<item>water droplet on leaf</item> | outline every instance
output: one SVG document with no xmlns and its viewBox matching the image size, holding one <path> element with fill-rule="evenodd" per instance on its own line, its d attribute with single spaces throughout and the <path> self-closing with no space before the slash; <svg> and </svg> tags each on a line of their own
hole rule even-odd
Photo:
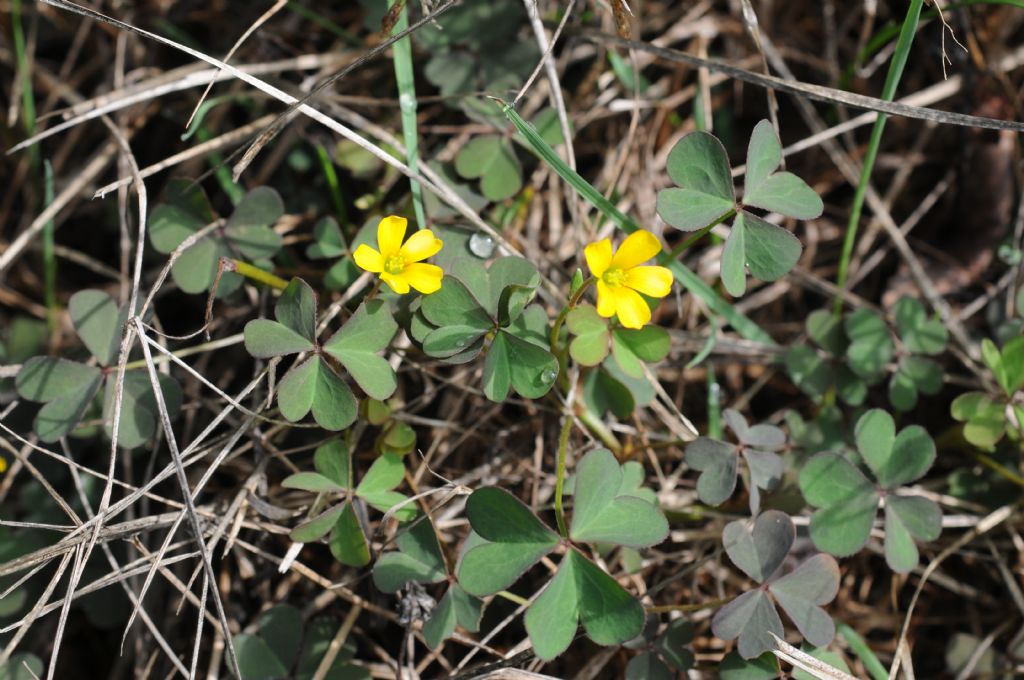
<svg viewBox="0 0 1024 680">
<path fill-rule="evenodd" d="M 472 235 L 469 240 L 469 248 L 472 253 L 478 257 L 483 258 L 488 258 L 493 255 L 495 248 L 495 242 L 490 236 L 478 233 Z"/>
</svg>

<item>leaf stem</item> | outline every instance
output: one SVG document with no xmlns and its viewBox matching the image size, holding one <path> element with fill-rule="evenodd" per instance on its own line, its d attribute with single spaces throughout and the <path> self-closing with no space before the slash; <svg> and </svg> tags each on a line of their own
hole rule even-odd
<svg viewBox="0 0 1024 680">
<path fill-rule="evenodd" d="M 622 446 L 612 432 L 596 414 L 584 405 L 582 409 L 577 415 L 581 422 L 608 448 L 618 457 L 622 452 Z"/>
<path fill-rule="evenodd" d="M 284 279 L 253 265 L 237 259 L 230 259 L 231 266 L 229 270 L 252 280 L 282 291 L 286 289 L 289 283 Z"/>
<path fill-rule="evenodd" d="M 999 475 L 1018 486 L 1024 487 L 1024 478 L 1009 469 L 991 457 L 984 453 L 971 449 L 970 452 L 980 463 L 989 468 Z"/>
<path fill-rule="evenodd" d="M 734 207 L 707 225 L 696 232 L 669 251 L 668 257 L 674 261 L 681 253 L 689 248 L 706 235 L 716 226 L 722 223 L 736 215 L 737 209 Z"/>
<path fill-rule="evenodd" d="M 529 606 L 529 600 L 508 591 L 502 590 L 495 593 L 498 596 L 517 604 L 521 606 Z"/>
<path fill-rule="evenodd" d="M 575 293 L 571 295 L 563 309 L 560 311 L 553 324 L 550 336 L 550 347 L 553 354 L 558 355 L 558 342 L 562 326 L 568 314 L 578 303 L 587 289 L 597 281 L 594 277 L 590 277 L 582 283 Z"/>
<path fill-rule="evenodd" d="M 571 413 L 565 413 L 559 436 L 558 458 L 556 474 L 556 480 L 554 504 L 557 525 L 560 535 L 564 538 L 569 538 L 564 514 L 563 493 L 569 435 L 570 435 L 573 418 Z"/>
</svg>

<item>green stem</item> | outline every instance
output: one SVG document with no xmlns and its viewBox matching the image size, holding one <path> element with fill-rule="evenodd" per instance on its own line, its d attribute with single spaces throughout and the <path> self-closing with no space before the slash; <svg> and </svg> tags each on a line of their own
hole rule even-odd
<svg viewBox="0 0 1024 680">
<path fill-rule="evenodd" d="M 1024 487 L 1024 478 L 1004 466 L 986 454 L 978 451 L 971 450 L 970 452 L 979 462 L 1014 484 L 1018 486 Z"/>
<path fill-rule="evenodd" d="M 612 432 L 597 415 L 584 405 L 582 410 L 576 415 L 587 428 L 593 434 L 609 449 L 618 456 L 622 451 L 622 446 Z"/>
<path fill-rule="evenodd" d="M 567 303 L 560 312 L 553 324 L 550 336 L 550 347 L 553 354 L 559 355 L 558 342 L 562 326 L 568 314 L 578 303 L 587 289 L 597 280 L 593 277 L 590 277 L 582 283 L 577 291 L 568 299 Z"/>
<path fill-rule="evenodd" d="M 559 437 L 559 442 L 554 505 L 557 525 L 561 536 L 568 539 L 568 531 L 565 519 L 563 503 L 563 492 L 568 444 L 573 419 L 571 413 L 567 413 L 564 417 Z"/>
<path fill-rule="evenodd" d="M 411 40 L 407 37 L 395 42 L 392 47 L 393 59 L 398 90 L 403 132 L 403 139 L 406 151 L 408 165 L 412 175 L 418 174 L 418 141 L 417 100 L 412 58 Z M 411 179 L 410 183 L 413 205 L 419 229 L 426 228 L 427 223 L 422 194 L 422 188 L 417 179 Z M 388 0 L 388 7 L 393 7 L 398 1 L 403 4 L 392 32 L 399 33 L 409 26 L 407 10 L 404 0 Z"/>
<path fill-rule="evenodd" d="M 257 282 L 262 283 L 278 290 L 285 290 L 288 285 L 288 281 L 269 272 L 263 270 L 253 265 L 237 259 L 231 259 L 232 271 L 238 274 Z"/>
<path fill-rule="evenodd" d="M 837 288 L 842 292 L 847 281 L 849 265 L 856 238 L 863 206 L 887 118 L 885 114 L 879 113 L 874 124 L 864 160 L 861 174 L 855 194 L 848 221 L 836 280 Z M 907 61 L 924 0 L 912 0 L 899 35 L 895 53 L 886 77 L 881 98 L 886 101 L 894 100 L 897 87 Z M 833 306 L 833 313 L 836 318 L 840 317 L 843 301 L 841 295 L 836 295 Z"/>
<path fill-rule="evenodd" d="M 529 600 L 508 591 L 502 590 L 495 593 L 498 596 L 517 604 L 521 606 L 529 606 Z"/>
<path fill-rule="evenodd" d="M 732 208 L 708 225 L 704 227 L 676 246 L 669 252 L 669 259 L 674 260 L 684 251 L 688 249 L 712 230 L 716 226 L 735 216 L 737 211 L 736 208 Z"/>
</svg>

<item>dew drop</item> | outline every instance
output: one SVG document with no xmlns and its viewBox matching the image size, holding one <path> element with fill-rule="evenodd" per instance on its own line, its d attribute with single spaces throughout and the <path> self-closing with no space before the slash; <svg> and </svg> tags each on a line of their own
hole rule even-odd
<svg viewBox="0 0 1024 680">
<path fill-rule="evenodd" d="M 553 369 L 547 369 L 540 375 L 541 381 L 545 384 L 549 384 L 553 383 L 559 373 Z"/>
<path fill-rule="evenodd" d="M 469 248 L 472 253 L 478 257 L 487 259 L 493 255 L 495 248 L 495 242 L 490 236 L 483 234 L 476 233 L 471 236 L 469 240 Z"/>
</svg>

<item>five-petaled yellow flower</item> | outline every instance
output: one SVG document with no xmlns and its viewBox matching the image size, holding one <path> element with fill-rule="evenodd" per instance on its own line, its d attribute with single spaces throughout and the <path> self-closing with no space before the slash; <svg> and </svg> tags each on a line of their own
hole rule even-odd
<svg viewBox="0 0 1024 680">
<path fill-rule="evenodd" d="M 597 311 L 601 316 L 609 318 L 616 314 L 623 327 L 641 329 L 651 318 L 651 310 L 639 293 L 656 298 L 665 297 L 670 291 L 673 277 L 669 269 L 659 266 L 639 266 L 644 262 L 659 254 L 662 249 L 660 242 L 651 232 L 640 230 L 629 235 L 614 254 L 610 239 L 604 239 L 586 246 L 584 254 L 589 268 L 597 283 Z"/>
<path fill-rule="evenodd" d="M 427 229 L 417 231 L 403 244 L 407 226 L 407 219 L 396 216 L 389 216 L 382 219 L 378 226 L 377 242 L 379 251 L 364 244 L 359 246 L 352 256 L 358 266 L 367 271 L 380 274 L 380 278 L 397 294 L 406 294 L 412 288 L 424 294 L 435 293 L 440 287 L 444 271 L 439 266 L 421 262 L 436 254 L 444 244 Z"/>
</svg>

